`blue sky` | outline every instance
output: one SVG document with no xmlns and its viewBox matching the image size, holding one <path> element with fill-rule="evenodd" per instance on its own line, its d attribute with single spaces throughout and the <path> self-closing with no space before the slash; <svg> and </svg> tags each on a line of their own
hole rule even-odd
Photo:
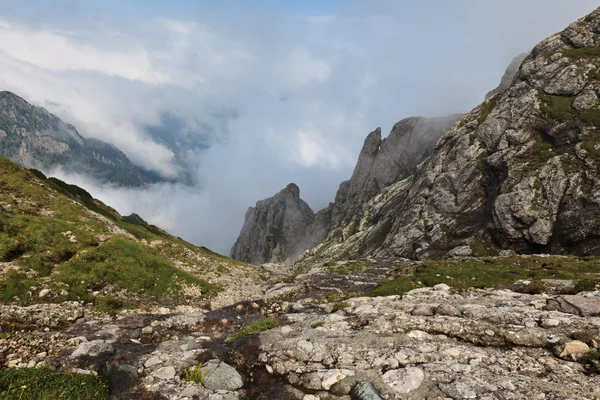
<svg viewBox="0 0 600 400">
<path fill-rule="evenodd" d="M 295 181 L 300 187 L 302 196 L 316 211 L 333 201 L 339 183 L 350 176 L 366 134 L 379 126 L 387 133 L 396 121 L 413 115 L 434 116 L 467 111 L 481 102 L 486 92 L 495 88 L 511 59 L 598 6 L 596 0 L 508 0 L 498 1 L 466 0 L 225 1 L 161 0 L 40 0 L 16 1 L 0 0 L 0 89 L 12 91 L 75 125 L 83 136 L 100 138 L 117 146 L 137 164 L 168 177 L 193 176 L 196 185 L 161 185 L 142 192 L 97 186 L 86 177 L 57 175 L 83 186 L 124 213 L 136 212 L 146 219 L 191 241 L 226 253 L 240 230 L 246 208 Z"/>
</svg>

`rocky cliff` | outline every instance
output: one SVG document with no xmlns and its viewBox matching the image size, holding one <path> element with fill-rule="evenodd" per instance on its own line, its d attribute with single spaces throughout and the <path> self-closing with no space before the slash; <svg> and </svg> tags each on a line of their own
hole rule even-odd
<svg viewBox="0 0 600 400">
<path fill-rule="evenodd" d="M 307 203 L 300 199 L 300 191 L 297 185 L 292 183 L 273 197 L 257 202 L 255 207 L 250 207 L 246 213 L 244 224 L 239 236 L 231 251 L 231 256 L 238 260 L 254 264 L 260 264 L 266 262 L 291 262 L 307 248 L 314 246 L 320 240 L 312 241 L 313 231 L 313 225 L 315 221 L 315 215 Z"/>
<path fill-rule="evenodd" d="M 565 30 L 539 43 L 525 59 L 508 89 L 490 98 L 467 115 L 441 138 L 431 156 L 417 167 L 415 174 L 384 189 L 363 206 L 362 219 L 351 237 L 332 236 L 312 253 L 331 257 L 353 257 L 366 255 L 434 258 L 452 255 L 487 255 L 509 250 L 525 253 L 548 252 L 552 253 L 597 254 L 600 250 L 600 177 L 598 169 L 600 158 L 600 107 L 598 96 L 600 85 L 600 10 L 573 23 Z"/>
<path fill-rule="evenodd" d="M 370 133 L 366 138 L 351 179 L 341 184 L 334 201 L 326 208 L 315 214 L 306 203 L 299 198 L 299 188 L 292 184 L 274 197 L 258 202 L 256 207 L 248 210 L 243 228 L 232 250 L 232 257 L 241 261 L 257 264 L 268 262 L 292 262 L 306 250 L 320 243 L 334 230 L 350 224 L 348 228 L 343 234 L 347 236 L 352 234 L 361 218 L 364 204 L 384 188 L 414 173 L 418 164 L 430 154 L 439 138 L 462 116 L 456 114 L 445 117 L 433 118 L 411 117 L 396 123 L 387 138 L 382 139 L 380 127 Z"/>
<path fill-rule="evenodd" d="M 48 170 L 59 166 L 67 172 L 74 172 L 87 174 L 100 181 L 125 186 L 142 186 L 158 178 L 134 166 L 120 150 L 108 143 L 82 137 L 73 126 L 65 123 L 45 109 L 33 106 L 15 94 L 8 92 L 0 92 L 0 154 L 26 167 Z"/>
</svg>

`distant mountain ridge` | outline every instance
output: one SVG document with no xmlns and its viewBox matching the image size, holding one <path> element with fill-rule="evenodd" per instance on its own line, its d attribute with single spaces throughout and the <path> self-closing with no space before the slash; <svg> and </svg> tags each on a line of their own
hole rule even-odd
<svg viewBox="0 0 600 400">
<path fill-rule="evenodd" d="M 73 125 L 67 124 L 43 108 L 32 105 L 14 93 L 3 91 L 0 95 L 0 154 L 23 166 L 47 171 L 53 168 L 60 167 L 66 172 L 85 174 L 102 183 L 108 183 L 120 186 L 137 187 L 144 186 L 150 183 L 165 180 L 156 174 L 144 170 L 132 164 L 125 154 L 113 145 L 97 140 L 82 137 Z"/>
</svg>

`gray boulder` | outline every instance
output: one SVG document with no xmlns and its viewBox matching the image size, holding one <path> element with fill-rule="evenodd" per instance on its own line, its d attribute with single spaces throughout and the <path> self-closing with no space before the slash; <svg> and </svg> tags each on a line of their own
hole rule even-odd
<svg viewBox="0 0 600 400">
<path fill-rule="evenodd" d="M 206 377 L 203 382 L 204 387 L 210 390 L 221 390 L 234 391 L 242 388 L 244 384 L 241 376 L 235 368 L 219 360 L 210 360 L 201 368 L 202 375 Z"/>
</svg>

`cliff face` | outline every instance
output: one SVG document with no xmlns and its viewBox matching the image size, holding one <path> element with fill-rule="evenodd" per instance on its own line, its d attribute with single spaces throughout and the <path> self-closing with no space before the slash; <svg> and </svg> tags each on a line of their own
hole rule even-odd
<svg viewBox="0 0 600 400">
<path fill-rule="evenodd" d="M 454 255 L 477 255 L 496 254 L 504 248 L 524 253 L 548 252 L 553 253 L 591 254 L 600 252 L 600 104 L 598 98 L 600 83 L 600 9 L 573 23 L 567 29 L 544 40 L 527 56 L 508 89 L 493 96 L 469 113 L 442 137 L 429 158 L 417 167 L 415 174 L 384 189 L 363 206 L 361 219 L 352 235 L 332 235 L 312 253 L 333 258 L 372 255 L 417 258 L 433 258 Z"/>
<path fill-rule="evenodd" d="M 305 242 L 312 236 L 315 214 L 308 205 L 300 197 L 299 187 L 292 183 L 273 197 L 257 202 L 255 207 L 250 207 L 246 214 L 244 224 L 239 236 L 231 251 L 232 258 L 254 264 L 260 264 L 266 262 L 285 262 L 296 257 L 306 249 L 317 243 Z"/>
<path fill-rule="evenodd" d="M 332 207 L 332 228 L 337 228 L 360 220 L 364 203 L 388 186 L 413 174 L 418 164 L 430 154 L 439 139 L 462 115 L 456 114 L 445 117 L 433 118 L 412 117 L 402 120 L 395 124 L 387 138 L 382 139 L 380 127 L 370 133 L 366 138 L 351 179 L 341 184 Z"/>
<path fill-rule="evenodd" d="M 299 188 L 295 185 L 290 185 L 274 197 L 258 202 L 256 206 L 248 210 L 243 228 L 231 252 L 232 257 L 241 261 L 257 264 L 268 262 L 293 262 L 306 250 L 325 240 L 332 231 L 348 225 L 344 236 L 352 235 L 362 216 L 363 205 L 384 188 L 412 174 L 418 164 L 431 153 L 437 141 L 461 116 L 452 115 L 447 117 L 433 118 L 416 117 L 404 119 L 396 124 L 387 138 L 382 139 L 380 127 L 371 133 L 366 138 L 351 179 L 342 183 L 336 195 L 335 201 L 315 215 L 306 203 L 299 198 Z"/>
<path fill-rule="evenodd" d="M 25 167 L 46 170 L 59 166 L 68 172 L 84 173 L 102 182 L 125 186 L 142 186 L 157 179 L 134 166 L 120 150 L 108 143 L 82 137 L 73 126 L 65 123 L 45 109 L 33 106 L 15 94 L 8 92 L 0 92 L 0 154 Z"/>
<path fill-rule="evenodd" d="M 507 68 L 504 74 L 498 87 L 491 91 L 486 94 L 485 98 L 486 100 L 504 91 L 510 87 L 512 83 L 514 78 L 518 72 L 520 66 L 525 59 L 529 53 L 523 53 L 516 57 L 515 57 Z"/>
</svg>

